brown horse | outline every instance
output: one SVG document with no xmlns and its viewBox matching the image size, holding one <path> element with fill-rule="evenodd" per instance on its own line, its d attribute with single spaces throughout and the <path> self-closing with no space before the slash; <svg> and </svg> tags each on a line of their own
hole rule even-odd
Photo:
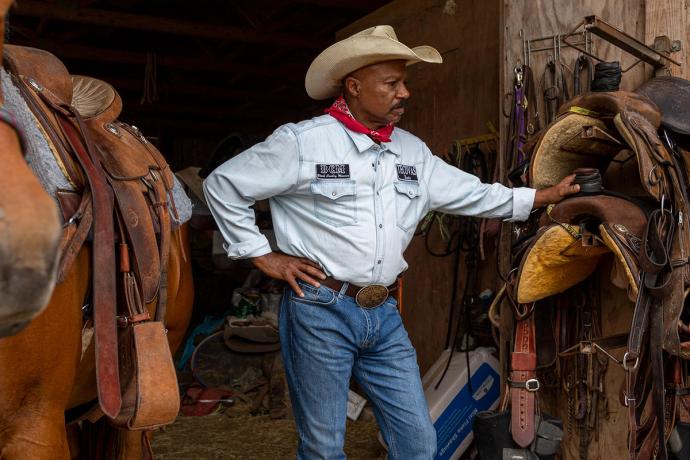
<svg viewBox="0 0 690 460">
<path fill-rule="evenodd" d="M 67 459 L 78 454 L 78 448 L 68 442 L 65 412 L 76 407 L 96 406 L 97 393 L 95 369 L 95 355 L 93 341 L 84 341 L 82 307 L 90 294 L 93 272 L 99 268 L 92 265 L 91 244 L 84 245 L 61 283 L 53 287 L 55 274 L 55 249 L 60 236 L 60 228 L 55 201 L 43 191 L 22 157 L 17 139 L 11 129 L 0 122 L 0 163 L 5 176 L 0 183 L 0 207 L 3 211 L 0 222 L 0 256 L 5 250 L 38 258 L 34 271 L 48 273 L 40 280 L 35 276 L 27 281 L 33 283 L 31 287 L 49 300 L 44 310 L 21 332 L 0 341 L 0 459 Z M 187 227 L 183 225 L 171 232 L 167 277 L 167 307 L 165 321 L 168 341 L 172 352 L 180 345 L 191 315 L 193 296 L 191 267 L 187 247 Z M 142 458 L 142 445 L 140 432 L 122 432 L 115 440 L 118 446 L 107 446 L 109 451 L 116 451 L 119 458 Z M 0 265 L 0 284 L 5 274 L 17 269 L 16 256 L 6 268 Z M 155 300 L 147 305 L 152 318 L 156 307 Z M 7 258 L 1 257 L 0 264 L 6 264 Z M 0 298 L 4 298 L 4 292 L 0 290 Z M 13 246 L 6 248 L 8 242 Z"/>
<path fill-rule="evenodd" d="M 4 122 L 0 124 L 0 169 L 2 176 L 0 183 L 0 337 L 16 333 L 46 307 L 55 283 L 60 233 L 60 224 L 56 207 L 50 196 L 45 192 L 25 161 L 17 134 L 12 126 Z M 4 16 L 12 0 L 0 0 L 0 37 L 4 35 Z M 0 40 L 0 56 L 2 53 L 2 44 Z M 0 104 L 3 99 L 0 92 Z"/>
</svg>

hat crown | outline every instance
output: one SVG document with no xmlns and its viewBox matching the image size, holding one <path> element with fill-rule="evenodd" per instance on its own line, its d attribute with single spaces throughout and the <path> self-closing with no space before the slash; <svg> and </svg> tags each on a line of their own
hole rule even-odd
<svg viewBox="0 0 690 460">
<path fill-rule="evenodd" d="M 397 36 L 394 30 L 391 26 L 387 25 L 379 25 L 366 29 L 351 36 L 352 37 L 370 36 L 385 37 L 392 39 L 397 41 Z"/>
</svg>

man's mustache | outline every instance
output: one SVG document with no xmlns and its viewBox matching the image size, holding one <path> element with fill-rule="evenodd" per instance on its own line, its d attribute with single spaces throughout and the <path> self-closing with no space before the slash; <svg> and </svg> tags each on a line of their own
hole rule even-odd
<svg viewBox="0 0 690 460">
<path fill-rule="evenodd" d="M 393 106 L 391 110 L 395 110 L 400 108 L 405 109 L 406 109 L 408 105 L 408 101 L 406 100 L 404 100 Z"/>
</svg>

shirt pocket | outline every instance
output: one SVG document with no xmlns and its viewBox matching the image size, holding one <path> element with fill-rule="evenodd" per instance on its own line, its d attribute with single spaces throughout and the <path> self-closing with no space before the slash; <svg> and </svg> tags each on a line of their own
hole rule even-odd
<svg viewBox="0 0 690 460">
<path fill-rule="evenodd" d="M 314 199 L 314 208 L 316 217 L 320 220 L 330 225 L 337 227 L 355 224 L 357 220 L 356 195 L 356 180 L 316 180 L 311 182 L 310 186 Z"/>
<path fill-rule="evenodd" d="M 393 183 L 396 191 L 395 198 L 397 226 L 406 232 L 415 228 L 420 218 L 423 205 L 421 195 L 422 191 L 418 182 L 404 182 L 398 181 Z"/>
</svg>

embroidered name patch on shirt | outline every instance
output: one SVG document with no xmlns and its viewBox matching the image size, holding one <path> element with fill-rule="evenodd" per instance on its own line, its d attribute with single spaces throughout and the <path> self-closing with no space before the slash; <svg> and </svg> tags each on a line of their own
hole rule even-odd
<svg viewBox="0 0 690 460">
<path fill-rule="evenodd" d="M 418 181 L 417 171 L 415 166 L 409 165 L 396 164 L 398 179 L 402 181 Z"/>
<path fill-rule="evenodd" d="M 350 179 L 350 168 L 349 164 L 316 164 L 316 173 L 317 179 Z"/>
</svg>

